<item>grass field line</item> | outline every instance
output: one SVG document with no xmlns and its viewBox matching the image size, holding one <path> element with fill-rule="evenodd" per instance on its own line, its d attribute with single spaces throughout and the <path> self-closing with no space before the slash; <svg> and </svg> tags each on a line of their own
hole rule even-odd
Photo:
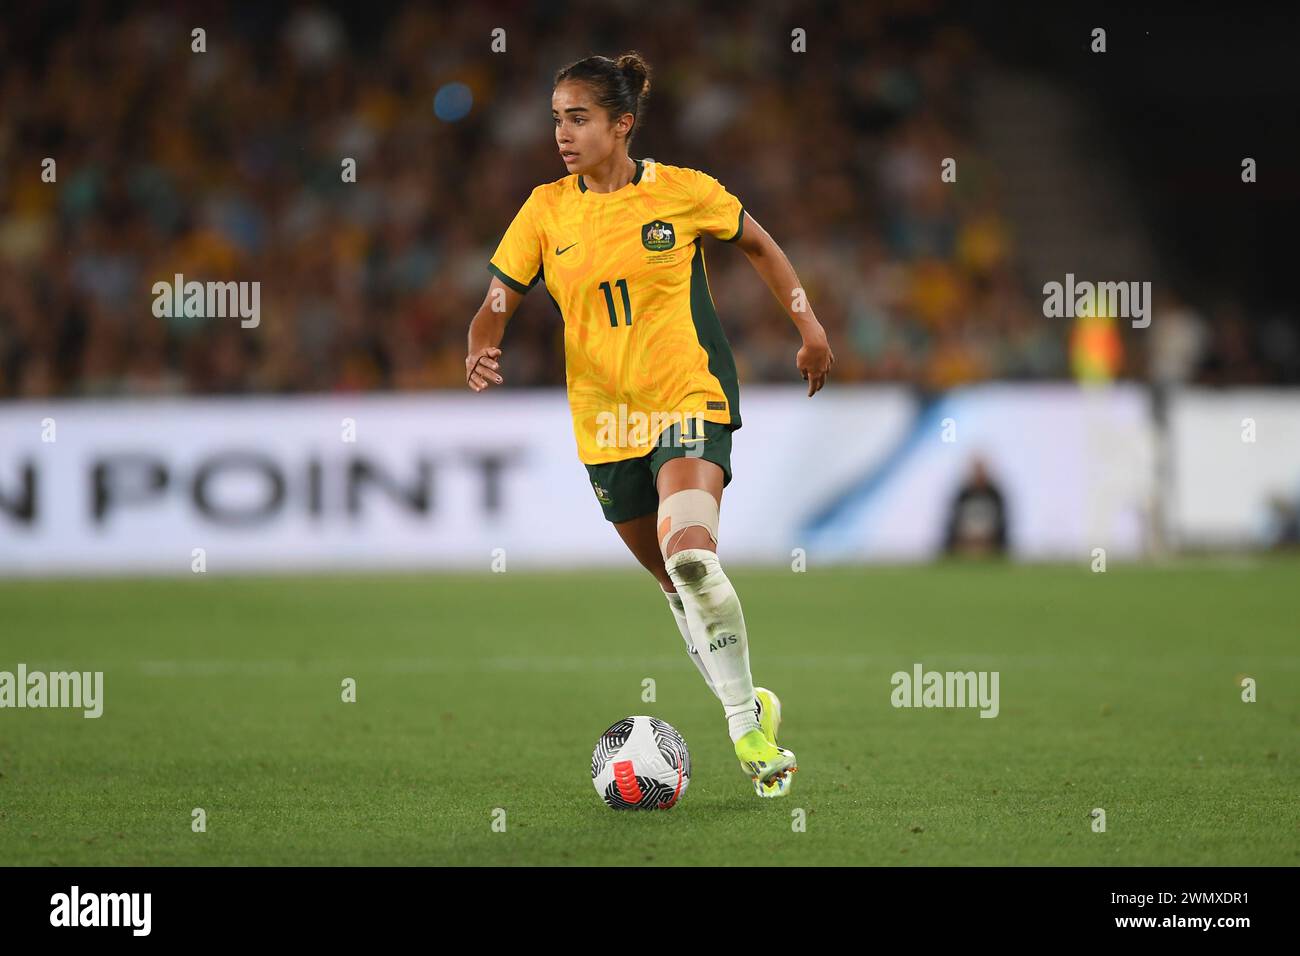
<svg viewBox="0 0 1300 956">
<path fill-rule="evenodd" d="M 523 655 L 465 659 L 415 658 L 247 659 L 224 658 L 206 659 L 145 660 L 135 663 L 139 673 L 151 677 L 281 676 L 306 673 L 335 674 L 352 670 L 400 674 L 452 674 L 502 672 L 610 672 L 664 668 L 690 668 L 684 653 L 672 656 L 585 656 Z M 915 656 L 929 670 L 1008 670 L 1113 668 L 1142 670 L 1141 659 L 1090 654 L 1067 656 L 1056 654 L 1032 655 L 949 655 L 926 651 Z M 804 670 L 872 669 L 892 674 L 896 670 L 910 670 L 913 662 L 892 654 L 764 654 L 755 661 L 765 670 L 781 669 Z M 1288 670 L 1300 669 L 1300 659 L 1290 656 L 1249 656 L 1249 666 Z M 1238 655 L 1197 655 L 1201 663 L 1220 659 L 1228 669 L 1244 664 Z M 1153 654 L 1147 661 L 1158 665 L 1163 658 Z"/>
<path fill-rule="evenodd" d="M 689 669 L 690 665 L 684 654 L 670 657 L 620 656 L 563 656 L 535 655 L 464 659 L 415 658 L 369 658 L 312 660 L 262 659 L 150 660 L 138 662 L 138 670 L 147 676 L 158 677 L 194 676 L 280 676 L 298 673 L 341 673 L 351 669 L 401 674 L 452 674 L 502 671 L 545 672 L 616 671 L 669 667 Z M 826 655 L 819 657 L 771 655 L 767 661 L 787 667 L 820 668 L 860 666 L 884 659 L 861 654 L 850 658 L 840 655 Z"/>
<path fill-rule="evenodd" d="M 297 675 L 353 675 L 360 673 L 443 675 L 502 673 L 602 673 L 637 672 L 648 675 L 660 670 L 690 670 L 685 653 L 670 656 L 610 655 L 517 655 L 476 658 L 399 657 L 375 658 L 362 655 L 350 658 L 226 658 L 154 659 L 126 662 L 115 659 L 43 659 L 29 656 L 24 660 L 29 670 L 60 671 L 106 670 L 110 675 L 123 664 L 147 678 L 283 677 Z M 884 679 L 900 669 L 910 673 L 914 663 L 922 663 L 926 671 L 1037 671 L 1087 673 L 1122 671 L 1138 674 L 1157 669 L 1168 672 L 1167 658 L 1155 653 L 1144 657 L 1089 654 L 980 655 L 944 653 L 923 648 L 905 659 L 897 654 L 755 654 L 755 666 L 770 675 L 773 671 L 840 671 L 875 672 Z M 1197 654 L 1198 670 L 1220 663 L 1228 676 L 1264 668 L 1281 673 L 1300 673 L 1300 658 L 1290 655 Z"/>
</svg>

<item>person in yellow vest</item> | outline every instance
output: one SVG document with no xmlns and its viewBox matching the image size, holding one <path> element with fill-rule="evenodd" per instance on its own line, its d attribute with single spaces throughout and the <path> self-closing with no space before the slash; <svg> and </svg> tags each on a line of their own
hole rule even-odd
<svg viewBox="0 0 1300 956">
<path fill-rule="evenodd" d="M 633 51 L 616 59 L 588 56 L 557 71 L 551 103 L 557 148 L 569 175 L 535 188 L 504 234 L 491 260 L 488 293 L 469 327 L 466 382 L 475 393 L 503 383 L 500 345 L 508 319 L 524 296 L 541 279 L 563 317 L 567 387 L 577 449 L 607 520 L 662 587 L 693 661 L 722 704 L 739 762 L 761 797 L 783 796 L 789 791 L 796 755 L 775 743 L 781 704 L 775 694 L 752 683 L 747 633 L 739 599 L 716 556 L 721 492 L 731 479 L 731 435 L 741 424 L 736 366 L 709 289 L 702 242 L 706 235 L 738 245 L 789 315 L 804 341 L 795 362 L 811 397 L 823 387 L 834 360 L 825 332 L 807 303 L 797 276 L 778 245 L 717 180 L 701 171 L 629 157 L 629 145 L 649 93 L 650 67 Z"/>
<path fill-rule="evenodd" d="M 1097 314 L 1093 312 L 1079 315 L 1075 320 L 1070 337 L 1070 359 L 1072 369 L 1077 380 L 1085 384 L 1106 384 L 1112 382 L 1120 370 L 1123 355 L 1121 338 L 1115 318 L 1104 314 Z"/>
</svg>

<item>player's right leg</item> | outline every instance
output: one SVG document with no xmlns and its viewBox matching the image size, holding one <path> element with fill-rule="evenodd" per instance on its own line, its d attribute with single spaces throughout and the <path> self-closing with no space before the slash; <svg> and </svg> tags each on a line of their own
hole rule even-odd
<svg viewBox="0 0 1300 956">
<path fill-rule="evenodd" d="M 743 770 L 752 777 L 761 796 L 766 788 L 798 769 L 794 753 L 773 743 L 762 731 L 749 663 L 747 633 L 740 600 L 716 556 L 721 496 L 729 475 L 729 430 L 716 425 L 709 436 L 714 451 L 688 455 L 684 445 L 667 444 L 651 458 L 657 467 L 656 486 L 660 496 L 657 533 L 669 573 L 683 598 L 691 631 L 701 658 L 710 674 L 727 717 L 729 732 Z"/>
<path fill-rule="evenodd" d="M 718 695 L 712 679 L 694 644 L 683 602 L 665 567 L 656 534 L 656 515 L 652 513 L 638 518 L 614 524 L 615 529 L 636 558 L 659 582 L 692 662 L 700 673 L 710 691 Z"/>
<path fill-rule="evenodd" d="M 756 712 L 763 735 L 772 746 L 777 746 L 777 738 L 781 721 L 781 703 L 777 695 L 767 688 L 755 686 Z M 791 775 L 783 774 L 764 782 L 754 781 L 755 790 L 760 797 L 769 798 L 783 797 L 788 794 L 791 784 Z"/>
</svg>

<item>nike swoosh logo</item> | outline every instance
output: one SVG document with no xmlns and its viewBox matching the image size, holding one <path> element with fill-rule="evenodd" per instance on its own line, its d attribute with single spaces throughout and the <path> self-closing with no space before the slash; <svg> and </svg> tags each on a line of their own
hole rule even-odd
<svg viewBox="0 0 1300 956">
<path fill-rule="evenodd" d="M 576 242 L 562 249 L 557 246 L 555 254 L 558 256 L 561 255 L 578 244 Z"/>
</svg>

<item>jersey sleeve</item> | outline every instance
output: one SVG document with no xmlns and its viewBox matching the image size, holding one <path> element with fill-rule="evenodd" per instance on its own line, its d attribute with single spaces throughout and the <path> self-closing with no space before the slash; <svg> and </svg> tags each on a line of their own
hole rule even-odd
<svg viewBox="0 0 1300 956">
<path fill-rule="evenodd" d="M 695 202 L 695 222 L 698 232 L 713 236 L 724 241 L 733 242 L 741 238 L 743 230 L 744 208 L 739 199 L 726 190 L 718 180 L 707 174 L 695 170 L 692 185 Z"/>
<path fill-rule="evenodd" d="M 488 271 L 513 290 L 521 294 L 527 293 L 540 277 L 542 258 L 542 239 L 537 220 L 537 200 L 535 190 L 520 209 L 506 231 L 488 265 Z"/>
</svg>

